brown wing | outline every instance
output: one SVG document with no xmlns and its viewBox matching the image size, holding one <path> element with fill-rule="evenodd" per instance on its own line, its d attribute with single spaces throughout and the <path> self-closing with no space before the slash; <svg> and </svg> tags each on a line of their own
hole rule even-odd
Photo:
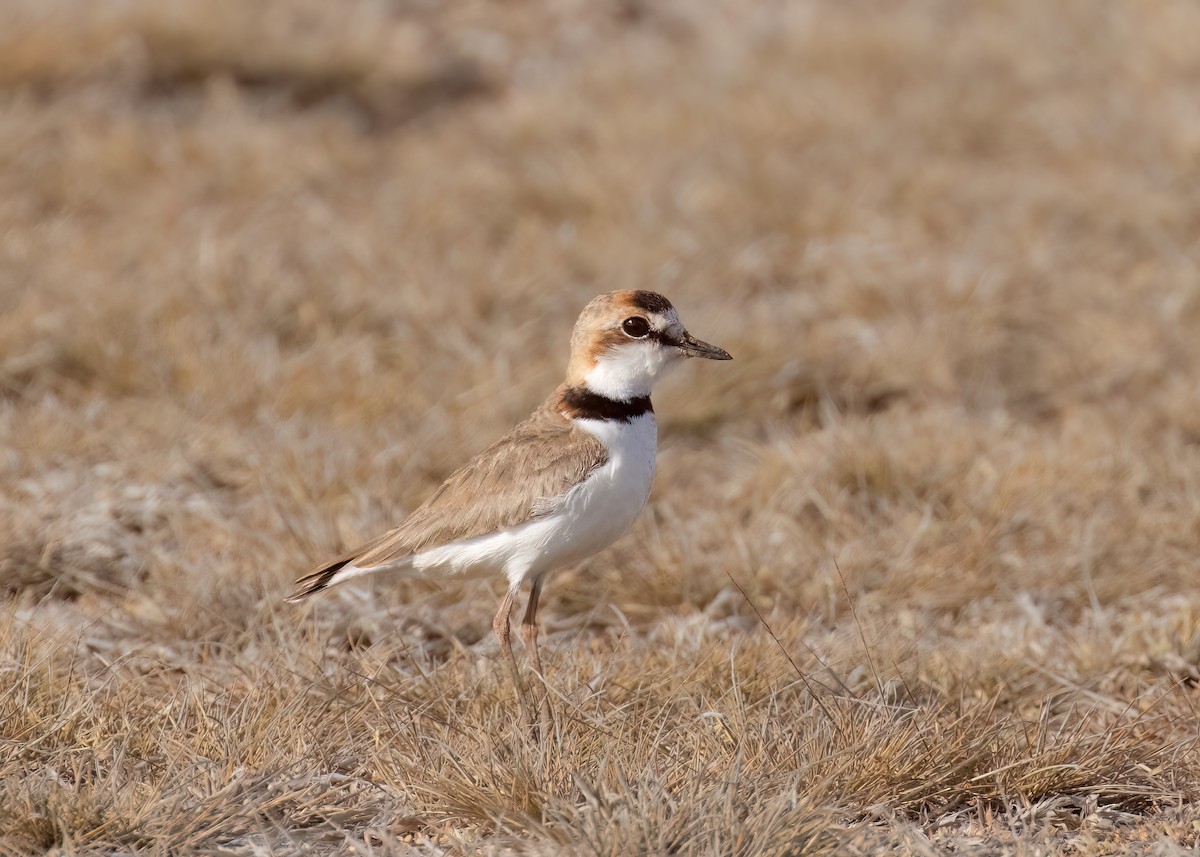
<svg viewBox="0 0 1200 857">
<path fill-rule="evenodd" d="M 577 428 L 557 411 L 557 393 L 514 429 L 453 474 L 396 529 L 364 547 L 350 559 L 359 569 L 388 564 L 414 552 L 512 527 L 545 513 L 554 502 L 606 461 L 608 453 L 597 438 Z"/>
</svg>

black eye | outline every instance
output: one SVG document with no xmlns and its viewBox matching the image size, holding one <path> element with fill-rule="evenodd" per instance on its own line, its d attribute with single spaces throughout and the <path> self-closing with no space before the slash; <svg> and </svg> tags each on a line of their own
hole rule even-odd
<svg viewBox="0 0 1200 857">
<path fill-rule="evenodd" d="M 636 316 L 626 319 L 622 324 L 622 328 L 625 333 L 631 337 L 636 338 L 642 338 L 648 335 L 650 328 L 646 319 L 641 317 Z"/>
</svg>

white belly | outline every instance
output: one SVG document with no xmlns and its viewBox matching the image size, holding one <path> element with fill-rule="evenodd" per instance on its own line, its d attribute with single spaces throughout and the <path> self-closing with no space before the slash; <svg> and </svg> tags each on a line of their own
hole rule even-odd
<svg viewBox="0 0 1200 857">
<path fill-rule="evenodd" d="M 635 418 L 628 423 L 598 420 L 575 420 L 576 425 L 600 439 L 608 451 L 608 460 L 568 494 L 561 510 L 555 516 L 553 548 L 561 554 L 557 557 L 559 565 L 575 562 L 608 546 L 628 530 L 645 504 L 650 492 L 655 470 L 657 434 L 655 417 L 652 412 Z"/>
<path fill-rule="evenodd" d="M 608 450 L 607 462 L 593 471 L 586 480 L 575 487 L 547 514 L 510 529 L 450 544 L 420 554 L 413 559 L 415 570 L 484 574 L 502 570 L 513 583 L 574 563 L 605 548 L 627 531 L 648 499 L 655 469 L 657 434 L 654 413 L 646 413 L 629 421 L 575 420 L 577 426 L 598 438 Z"/>
</svg>

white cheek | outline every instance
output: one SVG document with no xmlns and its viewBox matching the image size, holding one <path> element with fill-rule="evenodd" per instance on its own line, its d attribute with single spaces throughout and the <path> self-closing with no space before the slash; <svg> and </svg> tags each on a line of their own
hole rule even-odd
<svg viewBox="0 0 1200 857">
<path fill-rule="evenodd" d="M 670 349 L 665 349 L 652 342 L 625 344 L 599 357 L 595 365 L 585 376 L 586 385 L 595 393 L 617 400 L 627 400 L 649 394 L 654 383 L 665 371 L 678 362 L 676 354 Z"/>
</svg>

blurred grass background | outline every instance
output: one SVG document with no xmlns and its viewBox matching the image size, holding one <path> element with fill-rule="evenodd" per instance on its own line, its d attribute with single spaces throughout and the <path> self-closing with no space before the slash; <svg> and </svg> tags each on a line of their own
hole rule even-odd
<svg viewBox="0 0 1200 857">
<path fill-rule="evenodd" d="M 8 0 L 0 9 L 0 756 L 0 852 L 131 852 L 581 853 L 1108 853 L 1195 848 L 1200 619 L 1200 10 L 1191 2 L 621 2 L 484 3 Z M 511 726 L 512 702 L 487 633 L 494 598 L 488 585 L 364 584 L 300 610 L 278 602 L 308 565 L 388 528 L 456 466 L 527 413 L 561 377 L 573 317 L 595 293 L 628 286 L 665 292 L 695 333 L 732 351 L 733 364 L 685 368 L 660 391 L 660 476 L 634 534 L 548 585 L 544 615 L 559 731 L 539 747 Z"/>
</svg>

